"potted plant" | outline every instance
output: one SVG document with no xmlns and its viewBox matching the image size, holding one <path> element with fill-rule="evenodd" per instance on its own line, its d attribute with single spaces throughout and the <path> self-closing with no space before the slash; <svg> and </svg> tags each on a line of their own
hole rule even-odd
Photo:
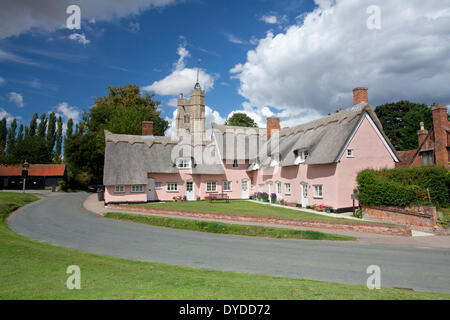
<svg viewBox="0 0 450 320">
<path fill-rule="evenodd" d="M 263 202 L 269 202 L 269 195 L 265 192 L 263 192 L 262 195 Z"/>
<path fill-rule="evenodd" d="M 183 195 L 182 201 L 187 201 L 187 199 L 186 194 L 184 197 Z"/>
<path fill-rule="evenodd" d="M 173 201 L 177 201 L 177 200 L 176 196 L 174 196 L 172 197 Z"/>
<path fill-rule="evenodd" d="M 200 196 L 198 196 L 196 197 L 197 201 L 200 201 L 201 200 Z"/>
<path fill-rule="evenodd" d="M 280 201 L 280 205 L 284 205 L 284 200 L 282 198 Z"/>
<path fill-rule="evenodd" d="M 271 193 L 270 197 L 271 199 L 271 203 L 273 203 L 273 205 L 276 201 L 277 195 L 275 193 Z"/>
</svg>

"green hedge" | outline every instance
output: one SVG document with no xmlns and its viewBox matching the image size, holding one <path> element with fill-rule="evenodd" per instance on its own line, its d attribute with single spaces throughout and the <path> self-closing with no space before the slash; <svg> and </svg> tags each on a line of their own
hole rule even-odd
<svg viewBox="0 0 450 320">
<path fill-rule="evenodd" d="M 432 203 L 439 207 L 447 207 L 449 203 L 449 185 L 448 172 L 444 167 L 434 166 L 426 167 L 373 170 L 370 169 L 361 171 L 357 176 L 358 188 L 358 197 L 360 204 L 385 206 L 400 206 L 404 207 L 409 205 L 430 203 L 428 196 L 429 191 Z"/>
</svg>

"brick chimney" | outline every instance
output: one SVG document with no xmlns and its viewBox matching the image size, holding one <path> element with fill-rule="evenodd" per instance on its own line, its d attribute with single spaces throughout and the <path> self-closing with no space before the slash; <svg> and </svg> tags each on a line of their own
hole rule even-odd
<svg viewBox="0 0 450 320">
<path fill-rule="evenodd" d="M 422 143 L 425 139 L 428 134 L 428 129 L 427 131 L 424 127 L 424 122 L 420 122 L 420 129 L 417 133 L 418 135 L 418 146 L 420 147 Z M 425 145 L 424 144 L 423 148 L 426 149 Z"/>
<path fill-rule="evenodd" d="M 142 136 L 152 136 L 153 134 L 153 121 L 143 121 L 142 124 Z"/>
<path fill-rule="evenodd" d="M 274 130 L 280 130 L 280 119 L 276 117 L 271 117 L 267 118 L 267 140 L 269 140 Z"/>
<path fill-rule="evenodd" d="M 440 104 L 432 107 L 432 113 L 434 133 L 434 141 L 435 143 L 434 148 L 436 163 L 438 165 L 443 165 L 448 167 L 448 163 L 449 159 L 447 148 L 447 131 L 445 130 L 449 128 L 449 124 L 447 113 L 447 108 L 444 104 Z"/>
<path fill-rule="evenodd" d="M 356 105 L 362 102 L 368 103 L 368 88 L 366 87 L 358 87 L 353 89 L 353 95 L 354 105 Z"/>
</svg>

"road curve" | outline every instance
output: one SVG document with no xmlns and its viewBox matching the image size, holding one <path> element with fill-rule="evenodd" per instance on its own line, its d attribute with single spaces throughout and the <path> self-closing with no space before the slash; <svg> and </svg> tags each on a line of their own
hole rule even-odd
<svg viewBox="0 0 450 320">
<path fill-rule="evenodd" d="M 400 247 L 365 243 L 304 240 L 270 239 L 205 233 L 156 227 L 140 224 L 109 219 L 90 213 L 82 207 L 87 195 L 83 193 L 74 194 L 54 194 L 20 209 L 8 219 L 8 225 L 14 231 L 29 238 L 63 247 L 71 248 L 98 254 L 137 260 L 217 270 L 348 283 L 365 285 L 368 277 L 366 270 L 369 265 L 378 265 L 381 269 L 381 286 L 386 287 L 412 288 L 413 290 L 450 292 L 450 249 Z"/>
</svg>

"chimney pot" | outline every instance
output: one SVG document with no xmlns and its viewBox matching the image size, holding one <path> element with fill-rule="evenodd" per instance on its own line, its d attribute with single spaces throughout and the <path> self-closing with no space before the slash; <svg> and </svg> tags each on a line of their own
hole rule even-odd
<svg viewBox="0 0 450 320">
<path fill-rule="evenodd" d="M 353 89 L 353 95 L 354 105 L 356 105 L 362 102 L 364 102 L 368 104 L 368 88 L 366 87 L 358 87 Z"/>
<path fill-rule="evenodd" d="M 153 134 L 153 121 L 143 121 L 142 124 L 142 136 L 152 136 Z"/>
</svg>

